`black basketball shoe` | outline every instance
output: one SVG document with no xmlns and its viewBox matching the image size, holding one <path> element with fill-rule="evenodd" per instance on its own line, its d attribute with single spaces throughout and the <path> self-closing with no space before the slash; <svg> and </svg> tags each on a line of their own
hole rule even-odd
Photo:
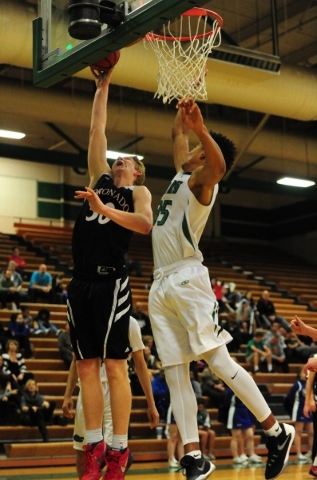
<svg viewBox="0 0 317 480">
<path fill-rule="evenodd" d="M 268 450 L 268 458 L 266 466 L 265 475 L 265 480 L 272 480 L 279 476 L 283 471 L 287 465 L 290 449 L 292 445 L 295 435 L 295 430 L 292 425 L 284 424 L 280 424 L 282 431 L 277 437 L 273 436 L 268 436 L 266 446 Z"/>
<path fill-rule="evenodd" d="M 186 476 L 187 480 L 203 480 L 208 478 L 211 473 L 216 469 L 215 465 L 202 457 L 200 458 L 195 458 L 190 455 L 185 455 L 180 462 L 181 467 L 186 471 Z"/>
</svg>

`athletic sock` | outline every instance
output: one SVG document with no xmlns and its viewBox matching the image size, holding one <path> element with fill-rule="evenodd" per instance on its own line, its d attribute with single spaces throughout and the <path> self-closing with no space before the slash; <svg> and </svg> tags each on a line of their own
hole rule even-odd
<svg viewBox="0 0 317 480">
<path fill-rule="evenodd" d="M 102 429 L 100 428 L 92 430 L 86 430 L 86 438 L 87 444 L 95 444 L 99 443 L 103 440 Z"/>
<path fill-rule="evenodd" d="M 274 425 L 268 430 L 266 430 L 264 431 L 267 436 L 273 436 L 277 437 L 282 431 L 282 430 L 278 422 L 276 421 Z"/>
</svg>

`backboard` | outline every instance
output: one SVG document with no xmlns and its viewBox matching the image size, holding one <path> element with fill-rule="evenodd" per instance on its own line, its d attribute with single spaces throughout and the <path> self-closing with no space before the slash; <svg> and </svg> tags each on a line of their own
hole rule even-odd
<svg viewBox="0 0 317 480">
<path fill-rule="evenodd" d="M 68 33 L 70 0 L 39 0 L 39 17 L 33 20 L 33 82 L 35 86 L 49 87 L 76 73 L 109 54 L 133 43 L 150 31 L 160 28 L 166 21 L 177 17 L 191 8 L 202 6 L 206 0 L 132 0 L 109 2 L 116 4 L 115 8 L 120 11 L 122 20 L 118 25 L 114 26 L 103 24 L 100 35 L 88 40 L 80 40 L 72 38 Z M 95 5 L 100 0 L 91 0 Z M 82 0 L 78 0 L 78 3 L 83 3 Z"/>
</svg>

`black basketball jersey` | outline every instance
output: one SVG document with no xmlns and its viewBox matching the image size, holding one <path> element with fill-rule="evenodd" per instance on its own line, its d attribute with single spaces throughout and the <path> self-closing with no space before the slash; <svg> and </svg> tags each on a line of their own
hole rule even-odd
<svg viewBox="0 0 317 480">
<path fill-rule="evenodd" d="M 123 227 L 103 216 L 91 211 L 87 199 L 83 204 L 75 224 L 73 232 L 72 247 L 74 266 L 75 271 L 85 273 L 95 273 L 98 266 L 103 266 L 121 268 L 125 263 L 124 254 L 127 252 L 133 232 Z M 133 186 L 119 188 L 115 186 L 111 175 L 107 174 L 103 174 L 99 179 L 93 189 L 98 195 L 102 202 L 113 208 L 131 213 L 134 211 L 133 200 Z"/>
</svg>

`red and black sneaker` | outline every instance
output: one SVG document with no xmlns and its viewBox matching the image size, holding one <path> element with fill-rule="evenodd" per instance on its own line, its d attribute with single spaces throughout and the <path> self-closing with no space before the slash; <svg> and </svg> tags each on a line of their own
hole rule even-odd
<svg viewBox="0 0 317 480">
<path fill-rule="evenodd" d="M 95 445 L 84 445 L 85 455 L 85 472 L 81 480 L 99 480 L 100 478 L 102 469 L 105 464 L 106 444 L 103 440 L 101 442 Z"/>
<path fill-rule="evenodd" d="M 106 451 L 106 462 L 107 468 L 106 472 L 103 477 L 103 480 L 123 480 L 126 473 L 131 465 L 133 461 L 133 456 L 128 448 L 122 451 L 112 449 L 108 447 Z"/>
</svg>

